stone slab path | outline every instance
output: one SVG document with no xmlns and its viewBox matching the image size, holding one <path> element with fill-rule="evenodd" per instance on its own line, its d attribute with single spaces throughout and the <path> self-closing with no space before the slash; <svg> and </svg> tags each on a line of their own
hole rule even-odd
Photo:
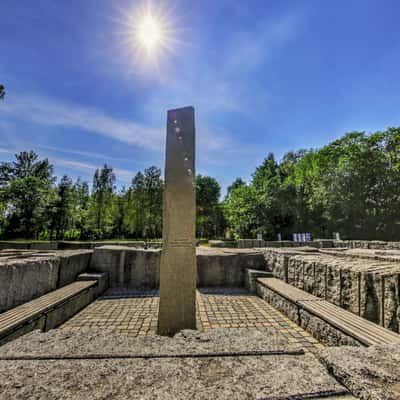
<svg viewBox="0 0 400 400">
<path fill-rule="evenodd" d="M 226 329 L 248 329 L 262 331 L 274 332 L 290 343 L 311 351 L 324 347 L 317 340 L 262 299 L 242 289 L 233 288 L 229 289 L 202 288 L 197 291 L 197 325 L 199 330 L 208 331 L 221 328 Z M 60 327 L 64 331 L 99 330 L 111 330 L 119 334 L 131 336 L 151 336 L 156 334 L 159 298 L 157 291 L 140 292 L 121 288 L 116 289 L 110 289 L 103 295 Z"/>
</svg>

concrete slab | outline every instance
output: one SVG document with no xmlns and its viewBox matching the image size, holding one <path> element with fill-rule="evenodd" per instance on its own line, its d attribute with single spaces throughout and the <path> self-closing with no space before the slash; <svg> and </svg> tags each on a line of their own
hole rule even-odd
<svg viewBox="0 0 400 400">
<path fill-rule="evenodd" d="M 295 350 L 292 345 L 283 346 L 278 336 L 264 336 L 259 332 L 221 330 L 204 333 L 193 331 L 184 331 L 173 338 L 160 337 L 128 339 L 106 333 L 66 333 L 55 331 L 44 334 L 32 334 L 0 348 L 0 357 L 31 354 L 44 355 L 81 354 L 81 359 L 10 361 L 0 360 L 0 391 L 4 400 L 40 398 L 63 399 L 69 398 L 90 400 L 111 398 L 118 399 L 256 399 L 329 391 L 344 391 L 344 387 L 336 382 L 311 353 L 294 355 L 236 356 L 232 357 L 214 356 L 210 352 L 220 351 L 227 352 L 249 350 Z M 188 352 L 195 354 L 207 352 L 209 356 L 205 358 L 187 358 L 115 359 L 122 352 L 128 352 L 132 355 L 137 354 L 151 353 L 155 356 L 168 353 L 176 355 Z M 94 360 L 84 356 L 99 353 L 110 353 L 106 359 Z"/>
</svg>

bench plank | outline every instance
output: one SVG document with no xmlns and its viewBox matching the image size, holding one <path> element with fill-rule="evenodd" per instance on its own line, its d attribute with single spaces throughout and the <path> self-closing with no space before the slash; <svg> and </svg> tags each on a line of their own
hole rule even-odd
<svg viewBox="0 0 400 400">
<path fill-rule="evenodd" d="M 23 304 L 1 314 L 0 315 L 0 337 L 4 336 L 9 331 L 24 323 L 39 317 L 46 312 L 69 300 L 69 299 L 82 292 L 96 285 L 97 281 L 95 279 L 91 281 L 77 281 L 42 296 L 29 302 Z"/>
</svg>

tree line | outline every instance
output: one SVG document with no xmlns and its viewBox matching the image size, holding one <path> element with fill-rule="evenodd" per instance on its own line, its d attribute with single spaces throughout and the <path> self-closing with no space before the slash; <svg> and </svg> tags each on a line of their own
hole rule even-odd
<svg viewBox="0 0 400 400">
<path fill-rule="evenodd" d="M 41 159 L 34 151 L 17 153 L 14 162 L 0 162 L 0 239 L 14 239 L 18 238 L 52 240 L 67 240 L 128 239 L 145 239 L 162 238 L 162 201 L 164 184 L 161 178 L 161 170 L 154 165 L 137 173 L 133 178 L 128 188 L 116 189 L 116 177 L 112 167 L 105 165 L 95 171 L 91 188 L 87 182 L 77 179 L 74 183 L 66 174 L 57 182 L 53 172 L 53 167 L 47 159 Z M 221 188 L 214 178 L 198 175 L 196 179 L 197 207 L 197 227 L 199 237 L 214 237 L 222 234 L 217 227 L 222 215 L 219 201 Z"/>
<path fill-rule="evenodd" d="M 261 233 L 265 239 L 276 239 L 278 232 L 285 238 L 291 238 L 292 232 L 311 232 L 314 237 L 332 237 L 332 232 L 339 232 L 342 238 L 400 240 L 400 128 L 389 128 L 384 131 L 371 134 L 352 132 L 321 148 L 287 152 L 279 162 L 271 152 L 256 170 L 248 183 L 239 177 L 228 187 L 226 197 L 221 200 L 221 187 L 214 177 L 198 175 L 196 179 L 197 219 L 197 237 L 202 238 L 252 238 Z M 0 239 L 20 238 L 54 240 L 137 239 L 162 238 L 162 201 L 164 185 L 159 168 L 152 166 L 137 173 L 128 186 L 117 190 L 114 169 L 107 164 L 95 171 L 91 187 L 79 178 L 73 182 L 66 174 L 58 181 L 53 173 L 53 166 L 32 151 L 16 154 L 14 162 L 0 162 Z"/>
<path fill-rule="evenodd" d="M 227 198 L 224 203 L 224 214 L 232 234 L 238 237 L 253 237 L 260 232 L 267 238 L 276 238 L 278 232 L 290 239 L 292 232 L 311 232 L 314 237 L 332 237 L 332 232 L 339 232 L 342 238 L 355 239 L 400 240 L 400 128 L 388 128 L 387 130 L 370 134 L 363 132 L 351 132 L 319 149 L 303 150 L 286 153 L 280 162 L 276 161 L 273 154 L 269 154 L 262 164 L 256 169 L 249 184 L 245 184 L 241 179 L 236 180 L 229 189 Z"/>
</svg>

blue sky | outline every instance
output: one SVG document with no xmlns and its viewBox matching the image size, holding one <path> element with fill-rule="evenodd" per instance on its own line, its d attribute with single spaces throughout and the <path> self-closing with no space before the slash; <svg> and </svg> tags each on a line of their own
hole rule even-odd
<svg viewBox="0 0 400 400">
<path fill-rule="evenodd" d="M 0 0 L 0 82 L 6 86 L 8 96 L 0 105 L 0 160 L 10 160 L 16 151 L 32 149 L 51 160 L 59 177 L 65 173 L 74 178 L 79 176 L 90 182 L 95 168 L 107 163 L 114 167 L 119 185 L 128 185 L 136 172 L 152 165 L 163 166 L 166 110 L 192 104 L 196 110 L 197 142 L 197 173 L 215 176 L 224 189 L 239 175 L 247 180 L 269 152 L 273 151 L 279 160 L 286 151 L 320 146 L 352 130 L 374 131 L 400 125 L 400 1 L 341 1 L 204 0 L 198 1 L 176 0 L 152 1 L 156 13 L 166 14 L 173 39 L 172 48 L 155 63 L 147 63 L 132 49 L 127 22 L 143 8 L 144 2 L 132 0 Z"/>
</svg>

